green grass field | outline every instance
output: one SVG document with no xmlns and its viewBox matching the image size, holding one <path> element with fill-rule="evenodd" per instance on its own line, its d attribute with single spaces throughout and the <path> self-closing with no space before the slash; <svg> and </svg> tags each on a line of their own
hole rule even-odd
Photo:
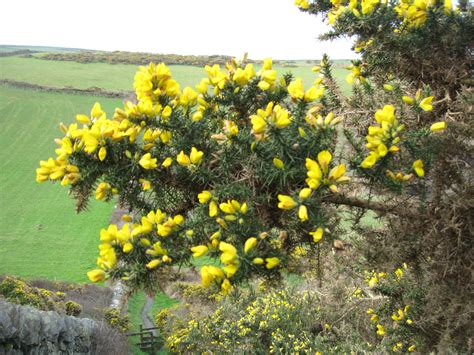
<svg viewBox="0 0 474 355">
<path fill-rule="evenodd" d="M 10 57 L 1 57 L 0 62 L 0 79 L 7 79 L 27 82 L 42 85 L 60 87 L 70 86 L 82 89 L 93 87 L 98 87 L 111 90 L 133 90 L 133 78 L 137 69 L 136 65 L 96 63 L 83 64 L 74 62 L 51 61 L 32 58 Z M 173 77 L 183 86 L 188 86 L 194 87 L 206 74 L 203 68 L 185 65 L 170 65 Z M 278 66 L 274 67 L 280 75 L 291 72 L 297 77 L 301 77 L 306 87 L 312 84 L 317 75 L 311 71 L 312 64 L 301 64 L 296 67 L 286 67 Z M 343 78 L 349 73 L 342 68 L 334 68 L 334 75 L 339 81 L 346 94 L 350 88 Z"/>
<path fill-rule="evenodd" d="M 90 204 L 90 211 L 76 215 L 73 201 L 67 194 L 67 188 L 47 183 L 39 184 L 35 182 L 35 171 L 40 161 L 53 156 L 55 147 L 54 138 L 62 135 L 57 125 L 62 121 L 66 123 L 74 121 L 75 114 L 79 112 L 89 112 L 92 105 L 98 98 L 94 97 L 80 96 L 46 93 L 8 88 L 0 86 L 0 123 L 2 127 L 0 142 L 0 160 L 1 164 L 0 185 L 1 212 L 0 217 L 0 273 L 30 278 L 44 278 L 68 281 L 83 282 L 87 280 L 86 272 L 95 265 L 99 230 L 108 223 L 113 206 L 109 204 L 94 202 Z M 113 108 L 120 103 L 119 100 L 99 98 L 106 112 L 113 112 Z"/>
</svg>

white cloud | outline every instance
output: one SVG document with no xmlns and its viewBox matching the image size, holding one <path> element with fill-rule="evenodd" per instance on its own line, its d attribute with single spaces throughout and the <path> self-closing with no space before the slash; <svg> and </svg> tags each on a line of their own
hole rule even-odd
<svg viewBox="0 0 474 355">
<path fill-rule="evenodd" d="M 114 0 L 85 0 L 77 1 L 55 0 L 17 0 L 4 2 L 0 5 L 5 15 L 0 23 L 0 44 L 35 45 L 70 47 L 109 50 L 123 50 L 162 53 L 191 54 L 223 54 L 241 56 L 246 50 L 251 58 L 258 59 L 270 56 L 277 59 L 318 59 L 325 51 L 333 58 L 352 58 L 356 56 L 350 50 L 350 42 L 346 40 L 330 42 L 319 42 L 316 38 L 327 30 L 321 19 L 301 12 L 293 4 L 293 0 L 183 0 L 179 1 L 163 0 Z"/>
</svg>

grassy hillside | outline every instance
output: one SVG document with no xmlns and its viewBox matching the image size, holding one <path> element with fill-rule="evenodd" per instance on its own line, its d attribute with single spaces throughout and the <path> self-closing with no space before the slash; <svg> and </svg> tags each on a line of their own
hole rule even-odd
<svg viewBox="0 0 474 355">
<path fill-rule="evenodd" d="M 92 87 L 98 87 L 111 90 L 133 90 L 133 78 L 138 67 L 134 65 L 122 64 L 91 63 L 85 64 L 73 62 L 50 61 L 33 58 L 9 57 L 0 58 L 0 66 L 2 70 L 0 74 L 0 79 L 8 79 L 49 86 L 56 86 L 60 87 L 69 86 L 82 89 Z M 204 69 L 200 67 L 185 65 L 170 65 L 173 76 L 182 86 L 193 86 L 199 82 L 201 78 L 206 76 Z M 312 65 L 300 63 L 295 67 L 274 66 L 280 75 L 289 72 L 302 78 L 305 85 L 309 86 L 317 76 L 311 72 Z M 335 68 L 334 73 L 346 92 L 350 89 L 343 77 L 349 72 L 342 68 Z"/>
<path fill-rule="evenodd" d="M 77 112 L 88 112 L 97 98 L 91 97 L 45 93 L 0 87 L 0 123 L 2 127 L 0 134 L 0 198 L 2 209 L 0 215 L 0 274 L 8 274 L 25 277 L 43 278 L 82 282 L 87 280 L 85 273 L 95 264 L 98 230 L 108 223 L 113 206 L 105 203 L 92 203 L 89 212 L 76 215 L 74 208 L 74 202 L 67 194 L 66 188 L 48 183 L 39 184 L 35 182 L 35 169 L 41 160 L 54 155 L 55 146 L 53 139 L 61 135 L 58 128 L 59 122 L 72 122 Z M 114 106 L 120 104 L 118 100 L 99 98 L 106 112 L 113 112 Z"/>
</svg>

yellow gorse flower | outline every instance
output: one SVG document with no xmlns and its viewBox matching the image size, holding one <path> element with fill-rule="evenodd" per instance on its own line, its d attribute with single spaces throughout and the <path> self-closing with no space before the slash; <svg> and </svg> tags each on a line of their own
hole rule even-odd
<svg viewBox="0 0 474 355">
<path fill-rule="evenodd" d="M 253 66 L 254 65 L 250 63 L 246 65 L 244 69 L 240 68 L 237 68 L 234 73 L 232 77 L 232 80 L 238 84 L 239 86 L 243 86 L 247 84 L 255 75 L 255 71 Z"/>
<path fill-rule="evenodd" d="M 387 176 L 391 179 L 395 181 L 401 182 L 405 182 L 410 180 L 413 178 L 413 174 L 408 174 L 406 175 L 401 172 L 399 172 L 396 174 L 389 170 L 387 170 L 386 173 Z"/>
<path fill-rule="evenodd" d="M 341 122 L 343 118 L 342 116 L 335 117 L 333 112 L 328 113 L 328 115 L 324 118 L 320 115 L 314 116 L 315 113 L 319 110 L 320 106 L 316 106 L 308 110 L 307 114 L 305 118 L 306 122 L 311 126 L 326 129 L 324 128 L 332 127 Z"/>
<path fill-rule="evenodd" d="M 219 206 L 219 207 L 224 213 L 229 214 L 234 214 L 240 211 L 241 206 L 239 202 L 235 200 L 229 200 L 225 203 L 221 203 Z"/>
<path fill-rule="evenodd" d="M 185 87 L 179 98 L 179 104 L 185 107 L 193 106 L 196 104 L 198 95 L 193 89 L 189 87 Z"/>
<path fill-rule="evenodd" d="M 179 165 L 187 167 L 188 166 L 193 165 L 197 165 L 201 164 L 204 154 L 202 151 L 198 151 L 195 147 L 192 147 L 191 151 L 189 156 L 182 151 L 179 153 L 176 159 Z"/>
<path fill-rule="evenodd" d="M 198 198 L 199 202 L 203 204 L 208 202 L 211 199 L 212 195 L 210 191 L 205 190 L 198 194 Z"/>
<path fill-rule="evenodd" d="M 153 269 L 157 267 L 161 264 L 162 260 L 158 259 L 154 259 L 152 260 L 146 264 L 146 268 L 149 269 Z"/>
<path fill-rule="evenodd" d="M 290 196 L 279 194 L 278 197 L 279 202 L 278 207 L 278 208 L 286 210 L 289 210 L 294 208 L 298 205 L 296 201 L 291 198 Z"/>
<path fill-rule="evenodd" d="M 297 100 L 297 99 L 309 102 L 316 100 L 320 98 L 324 95 L 324 87 L 319 87 L 313 86 L 305 92 L 301 77 L 294 80 L 288 86 L 288 92 L 293 99 Z"/>
<path fill-rule="evenodd" d="M 434 97 L 432 96 L 428 97 L 427 97 L 421 100 L 420 104 L 419 102 L 419 107 L 425 111 L 432 111 L 433 107 L 433 106 L 431 103 Z"/>
<path fill-rule="evenodd" d="M 222 253 L 220 258 L 222 263 L 225 264 L 231 264 L 235 262 L 237 258 L 237 250 L 232 244 L 221 241 L 219 244 L 219 249 Z"/>
<path fill-rule="evenodd" d="M 95 282 L 97 282 L 104 281 L 106 275 L 104 271 L 100 269 L 96 269 L 88 272 L 87 275 L 90 281 Z"/>
<path fill-rule="evenodd" d="M 220 282 L 224 277 L 224 272 L 219 268 L 215 266 L 203 266 L 201 269 L 201 274 L 202 284 L 207 287 L 209 287 L 212 283 L 216 282 Z"/>
<path fill-rule="evenodd" d="M 298 210 L 298 216 L 302 222 L 303 222 L 307 221 L 309 217 L 308 216 L 308 211 L 306 206 L 301 204 Z"/>
<path fill-rule="evenodd" d="M 400 18 L 403 19 L 404 24 L 409 28 L 417 28 L 421 26 L 427 21 L 427 15 L 429 8 L 435 3 L 430 0 L 405 0 L 400 2 L 396 7 L 395 5 L 395 10 Z"/>
<path fill-rule="evenodd" d="M 209 78 L 209 81 L 210 85 L 214 86 L 214 89 L 216 94 L 225 87 L 226 83 L 229 79 L 229 78 L 226 72 L 221 70 L 220 66 L 218 64 L 214 64 L 212 67 L 208 65 L 205 66 L 205 70 Z"/>
<path fill-rule="evenodd" d="M 244 247 L 244 253 L 247 253 L 253 249 L 257 244 L 257 238 L 253 237 L 246 239 L 246 241 Z"/>
<path fill-rule="evenodd" d="M 300 200 L 303 201 L 311 196 L 312 192 L 311 188 L 304 188 L 300 191 L 299 196 Z"/>
<path fill-rule="evenodd" d="M 432 124 L 430 128 L 431 132 L 441 132 L 445 130 L 446 126 L 446 122 L 442 121 L 438 122 L 437 122 L 433 124 Z"/>
<path fill-rule="evenodd" d="M 265 258 L 265 267 L 268 269 L 272 269 L 276 267 L 280 264 L 280 259 L 276 257 L 271 257 L 269 258 Z"/>
<path fill-rule="evenodd" d="M 389 153 L 395 153 L 399 151 L 399 149 L 396 145 L 400 140 L 399 134 L 405 129 L 405 125 L 400 125 L 395 117 L 395 107 L 392 105 L 385 105 L 383 109 L 379 110 L 375 113 L 375 119 L 380 126 L 369 126 L 368 130 L 368 134 L 366 137 L 367 142 L 366 146 L 371 151 L 361 164 L 361 167 L 368 169 L 373 167 L 378 161 L 380 159 L 384 157 Z"/>
<path fill-rule="evenodd" d="M 319 227 L 315 231 L 308 233 L 312 236 L 313 242 L 317 243 L 321 241 L 323 237 L 324 232 L 323 228 Z"/>
<path fill-rule="evenodd" d="M 193 254 L 193 257 L 198 258 L 196 257 L 200 257 L 204 255 L 208 252 L 208 247 L 203 245 L 199 245 L 199 246 L 192 247 L 191 250 Z"/>
<path fill-rule="evenodd" d="M 346 69 L 351 70 L 351 73 L 346 76 L 346 82 L 352 85 L 354 82 L 358 82 L 363 83 L 367 80 L 361 75 L 361 65 L 352 64 Z"/>
<path fill-rule="evenodd" d="M 262 68 L 257 74 L 260 78 L 261 80 L 259 81 L 258 86 L 261 90 L 265 91 L 270 89 L 273 87 L 277 77 L 277 73 L 276 71 L 272 69 L 272 60 L 271 58 L 268 58 L 264 59 Z"/>
<path fill-rule="evenodd" d="M 96 189 L 95 196 L 95 198 L 98 200 L 104 200 L 106 197 L 110 196 L 111 186 L 110 184 L 104 182 L 100 182 Z"/>
<path fill-rule="evenodd" d="M 402 98 L 403 102 L 409 105 L 413 105 L 414 103 L 414 102 L 413 98 L 412 98 L 408 96 L 403 96 Z"/>
<path fill-rule="evenodd" d="M 424 168 L 422 160 L 416 160 L 412 165 L 413 169 L 415 172 L 419 177 L 423 177 L 425 174 Z"/>
<path fill-rule="evenodd" d="M 307 0 L 296 0 L 294 1 L 294 5 L 295 5 L 302 9 L 308 9 L 309 7 L 309 1 Z"/>
<path fill-rule="evenodd" d="M 278 168 L 279 169 L 284 169 L 285 166 L 282 160 L 278 158 L 274 157 L 276 158 L 273 158 L 273 162 L 274 166 Z"/>
<path fill-rule="evenodd" d="M 156 158 L 152 158 L 150 153 L 145 153 L 147 154 L 143 155 L 139 162 L 139 163 L 143 168 L 148 170 L 157 168 L 157 160 Z"/>
</svg>

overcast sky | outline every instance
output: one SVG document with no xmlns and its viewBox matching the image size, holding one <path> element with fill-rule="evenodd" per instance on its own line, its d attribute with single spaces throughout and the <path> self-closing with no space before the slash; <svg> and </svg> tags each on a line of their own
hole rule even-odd
<svg viewBox="0 0 474 355">
<path fill-rule="evenodd" d="M 239 56 L 248 51 L 250 58 L 257 59 L 268 57 L 279 59 L 319 59 L 325 51 L 334 59 L 354 58 L 349 41 L 319 42 L 316 38 L 327 29 L 320 18 L 300 12 L 291 0 L 107 0 L 8 0 L 1 3 L 0 8 L 3 14 L 0 24 L 0 44 L 57 46 L 104 50 L 121 50 L 159 53 L 190 54 L 221 54 Z"/>
</svg>

